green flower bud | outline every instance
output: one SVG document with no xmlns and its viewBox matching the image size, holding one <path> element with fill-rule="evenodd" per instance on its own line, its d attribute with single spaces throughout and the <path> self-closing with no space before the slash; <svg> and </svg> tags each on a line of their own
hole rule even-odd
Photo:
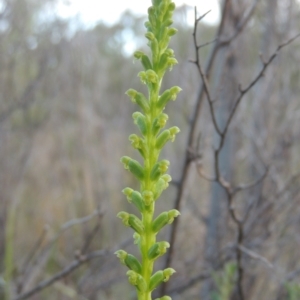
<svg viewBox="0 0 300 300">
<path fill-rule="evenodd" d="M 123 224 L 127 227 L 130 227 L 128 220 L 129 222 L 129 217 L 130 215 L 126 212 L 122 211 L 118 213 L 117 216 L 117 217 L 121 219 Z"/>
<path fill-rule="evenodd" d="M 180 87 L 176 86 L 172 87 L 170 90 L 171 100 L 174 100 L 172 101 L 176 100 L 176 98 L 179 92 L 183 91 L 182 90 Z"/>
<path fill-rule="evenodd" d="M 172 300 L 172 298 L 168 296 L 164 296 L 160 298 L 156 298 L 155 300 Z"/>
<path fill-rule="evenodd" d="M 163 109 L 166 105 L 171 99 L 171 93 L 169 89 L 168 89 L 166 90 L 165 90 L 161 96 L 160 96 L 156 106 L 158 107 L 156 108 Z"/>
<path fill-rule="evenodd" d="M 158 66 L 159 70 L 163 72 L 169 67 L 168 60 L 170 58 L 168 54 L 166 54 L 166 52 L 162 54 L 160 58 L 160 60 Z"/>
<path fill-rule="evenodd" d="M 173 2 L 171 2 L 168 7 L 168 11 L 174 11 L 176 7 L 175 3 Z"/>
<path fill-rule="evenodd" d="M 136 231 L 137 233 L 142 234 L 144 230 L 144 227 L 141 220 L 137 217 L 135 215 L 126 213 L 127 212 L 122 211 L 117 214 L 117 217 L 120 218 L 125 226 L 130 227 Z"/>
<path fill-rule="evenodd" d="M 148 10 L 148 17 L 149 21 L 153 27 L 156 27 L 157 23 L 155 11 L 155 9 L 152 5 L 152 7 L 149 7 Z"/>
<path fill-rule="evenodd" d="M 155 233 L 159 232 L 165 225 L 170 224 L 174 221 L 174 218 L 180 215 L 179 211 L 174 209 L 168 212 L 164 212 L 159 215 L 153 222 L 152 224 L 152 228 Z"/>
<path fill-rule="evenodd" d="M 156 243 L 149 249 L 148 254 L 148 258 L 152 260 L 156 259 L 166 253 L 167 248 L 171 247 L 170 246 L 170 244 L 168 242 L 164 241 Z"/>
<path fill-rule="evenodd" d="M 171 275 L 175 273 L 175 270 L 171 268 L 164 269 L 166 270 L 156 272 L 152 277 L 151 275 L 149 287 L 150 291 L 154 290 L 157 286 L 163 282 L 167 282 L 169 279 Z"/>
<path fill-rule="evenodd" d="M 145 71 L 142 71 L 138 73 L 138 78 L 139 76 L 141 81 L 144 85 L 145 84 L 147 83 L 147 79 L 146 72 Z"/>
<path fill-rule="evenodd" d="M 145 70 L 151 69 L 153 68 L 149 58 L 147 55 L 143 55 L 145 56 L 142 56 L 141 61 L 143 66 Z"/>
<path fill-rule="evenodd" d="M 149 109 L 149 104 L 145 96 L 141 93 L 140 93 L 133 89 L 129 89 L 126 93 L 131 99 L 132 102 L 137 104 L 142 108 L 144 112 L 148 112 L 150 108 Z"/>
<path fill-rule="evenodd" d="M 174 220 L 174 218 L 179 216 L 180 214 L 180 212 L 178 210 L 174 209 L 170 210 L 168 213 L 168 217 L 169 219 L 168 224 L 171 224 Z"/>
<path fill-rule="evenodd" d="M 135 51 L 133 55 L 134 55 L 135 58 L 139 60 L 140 59 L 145 55 L 144 52 L 140 51 Z"/>
<path fill-rule="evenodd" d="M 140 274 L 142 270 L 142 267 L 140 263 L 135 256 L 134 256 L 130 254 L 128 254 L 125 260 L 125 263 L 128 268 Z"/>
<path fill-rule="evenodd" d="M 147 206 L 150 206 L 153 202 L 154 201 L 153 192 L 151 191 L 144 191 L 142 195 L 143 195 L 144 204 Z"/>
<path fill-rule="evenodd" d="M 159 9 L 158 7 L 159 13 L 162 17 L 165 13 L 167 9 L 168 5 L 167 1 L 161 1 L 160 5 L 159 3 Z"/>
<path fill-rule="evenodd" d="M 134 244 L 138 245 L 140 242 L 140 235 L 136 232 L 135 231 L 133 235 L 134 243 Z"/>
<path fill-rule="evenodd" d="M 167 48 L 169 44 L 170 40 L 170 38 L 167 34 L 167 30 L 164 34 L 165 34 L 161 39 L 159 45 L 162 53 L 163 52 L 167 49 Z"/>
<path fill-rule="evenodd" d="M 147 78 L 147 82 L 152 83 L 157 83 L 158 79 L 157 74 L 152 70 L 147 70 L 146 73 Z"/>
<path fill-rule="evenodd" d="M 142 212 L 145 210 L 145 207 L 143 199 L 140 193 L 131 189 L 132 188 L 126 188 L 122 191 L 127 197 L 127 199 L 129 203 L 133 203 L 138 209 L 141 213 Z"/>
<path fill-rule="evenodd" d="M 157 83 L 158 79 L 157 74 L 152 70 L 150 69 L 146 71 L 142 71 L 138 73 L 138 77 L 139 76 L 142 83 L 146 84 L 153 83 Z"/>
<path fill-rule="evenodd" d="M 158 101 L 156 105 L 158 109 L 163 109 L 170 100 L 176 100 L 176 98 L 178 94 L 182 89 L 177 86 L 175 86 L 170 89 L 164 91 L 164 93 L 160 96 Z"/>
<path fill-rule="evenodd" d="M 167 42 L 165 41 L 168 40 L 168 29 L 167 27 L 163 27 L 163 29 L 162 27 L 159 33 L 159 38 L 160 44 Z M 169 40 L 168 43 L 165 45 L 165 49 L 169 43 Z M 162 46 L 161 49 L 162 51 Z M 163 50 L 165 50 L 164 48 Z"/>
<path fill-rule="evenodd" d="M 174 55 L 174 50 L 170 48 L 169 48 L 165 50 L 165 54 L 170 57 L 173 57 Z"/>
<path fill-rule="evenodd" d="M 115 252 L 115 253 L 120 260 L 122 264 L 126 265 L 128 268 L 140 274 L 142 269 L 140 262 L 137 259 L 137 258 L 123 250 L 119 250 Z"/>
<path fill-rule="evenodd" d="M 135 191 L 131 194 L 132 203 L 137 207 L 140 212 L 146 211 L 145 210 L 145 204 L 143 200 L 143 198 L 139 192 Z"/>
<path fill-rule="evenodd" d="M 150 22 L 148 21 L 147 20 L 144 24 L 144 25 L 148 31 L 152 31 L 152 27 Z"/>
<path fill-rule="evenodd" d="M 155 35 L 151 32 L 147 32 L 145 35 L 145 36 L 149 41 L 153 41 L 155 39 Z"/>
<path fill-rule="evenodd" d="M 161 161 L 155 164 L 151 172 L 150 177 L 152 180 L 156 180 L 163 174 L 167 171 L 170 164 L 171 163 L 167 160 L 161 160 Z"/>
<path fill-rule="evenodd" d="M 150 279 L 149 290 L 152 291 L 160 284 L 163 282 L 164 278 L 163 271 L 159 270 L 161 271 L 157 271 L 154 275 L 152 275 Z"/>
<path fill-rule="evenodd" d="M 147 289 L 147 285 L 143 277 L 139 274 L 132 270 L 131 270 L 127 272 L 128 279 L 131 284 L 135 286 L 141 292 L 145 292 Z"/>
<path fill-rule="evenodd" d="M 168 35 L 171 36 L 175 35 L 178 31 L 176 28 L 168 28 Z"/>
<path fill-rule="evenodd" d="M 176 134 L 180 132 L 179 128 L 175 126 L 167 130 L 164 130 L 158 137 L 156 143 L 156 148 L 158 149 L 162 149 L 164 145 L 165 145 L 167 141 L 172 140 L 170 141 L 174 142 Z"/>
<path fill-rule="evenodd" d="M 162 0 L 152 0 L 152 5 L 154 6 L 158 6 Z"/>
<path fill-rule="evenodd" d="M 169 21 L 167 20 L 172 20 L 173 16 L 173 11 L 168 10 L 165 14 L 163 19 L 163 23 L 167 23 Z"/>
<path fill-rule="evenodd" d="M 164 130 L 157 138 L 157 139 L 155 147 L 159 150 L 163 148 L 167 141 L 171 139 L 171 135 L 169 130 Z"/>
<path fill-rule="evenodd" d="M 174 65 L 178 64 L 178 62 L 175 58 L 171 57 L 169 57 L 167 61 L 167 65 L 169 69 L 170 71 Z"/>
<path fill-rule="evenodd" d="M 143 158 L 145 158 L 146 152 L 147 152 L 146 149 L 145 145 L 144 140 L 139 137 L 135 134 L 133 134 L 129 136 L 129 140 L 131 143 L 134 149 L 137 149 L 139 151 Z"/>
<path fill-rule="evenodd" d="M 169 129 L 170 134 L 170 138 L 171 142 L 174 142 L 176 134 L 180 132 L 180 129 L 176 126 L 172 127 Z"/>
<path fill-rule="evenodd" d="M 161 194 L 169 185 L 169 183 L 172 179 L 170 175 L 166 174 L 164 174 L 164 175 L 160 177 L 155 186 L 154 198 L 155 200 L 158 199 Z"/>
<path fill-rule="evenodd" d="M 145 136 L 147 133 L 146 117 L 141 113 L 140 112 L 136 112 L 132 115 L 134 122 L 134 124 L 137 125 L 142 134 Z"/>
<path fill-rule="evenodd" d="M 125 259 L 127 255 L 127 252 L 123 250 L 119 250 L 114 253 L 114 254 L 119 258 L 121 263 L 124 265 L 125 265 Z"/>
<path fill-rule="evenodd" d="M 142 139 L 135 134 L 131 134 L 129 137 L 129 141 L 130 141 L 134 149 L 142 149 L 143 147 L 143 143 Z"/>
<path fill-rule="evenodd" d="M 144 227 L 141 220 L 137 217 L 135 215 L 131 214 L 129 217 L 128 222 L 131 228 L 135 230 L 137 233 L 142 234 L 144 231 Z"/>
<path fill-rule="evenodd" d="M 162 25 L 167 27 L 173 24 L 173 20 L 170 18 L 168 18 L 164 17 L 163 23 L 164 24 Z"/>
<path fill-rule="evenodd" d="M 131 203 L 131 195 L 134 190 L 128 187 L 127 187 L 121 191 L 124 193 L 122 194 L 126 195 L 128 202 Z"/>
<path fill-rule="evenodd" d="M 163 128 L 164 128 L 168 119 L 168 115 L 163 113 L 159 115 L 154 121 L 152 127 L 152 133 L 153 135 L 157 135 L 158 132 Z"/>
<path fill-rule="evenodd" d="M 140 180 L 142 180 L 144 177 L 144 168 L 135 160 L 134 160 L 127 156 L 123 156 L 120 161 L 123 163 L 125 169 L 127 169 Z"/>
<path fill-rule="evenodd" d="M 144 52 L 140 51 L 136 51 L 134 54 L 134 56 L 136 59 L 141 60 L 143 67 L 144 65 L 145 70 L 152 69 L 152 65 L 148 57 Z"/>
<path fill-rule="evenodd" d="M 170 276 L 174 274 L 176 271 L 172 268 L 168 268 L 163 271 L 164 276 L 164 280 L 162 281 L 167 282 L 169 280 Z"/>
</svg>

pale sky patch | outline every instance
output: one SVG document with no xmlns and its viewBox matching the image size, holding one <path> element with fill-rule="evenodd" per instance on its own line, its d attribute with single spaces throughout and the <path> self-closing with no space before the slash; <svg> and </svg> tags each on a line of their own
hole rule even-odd
<svg viewBox="0 0 300 300">
<path fill-rule="evenodd" d="M 57 10 L 58 15 L 64 18 L 78 17 L 80 21 L 89 26 L 93 25 L 100 21 L 110 25 L 116 23 L 119 19 L 122 13 L 127 10 L 131 10 L 135 14 L 139 16 L 147 14 L 147 9 L 151 4 L 151 0 L 60 0 Z M 209 23 L 215 23 L 218 21 L 220 12 L 218 2 L 217 0 L 173 0 L 177 6 L 184 4 L 188 4 L 191 8 L 187 16 L 187 22 L 191 25 L 193 24 L 194 16 L 194 7 L 196 5 L 200 16 L 209 10 L 212 11 L 205 17 L 205 21 Z"/>
</svg>

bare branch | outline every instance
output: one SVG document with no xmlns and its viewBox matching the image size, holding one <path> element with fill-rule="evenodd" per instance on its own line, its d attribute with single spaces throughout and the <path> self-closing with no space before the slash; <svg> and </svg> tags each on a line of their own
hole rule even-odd
<svg viewBox="0 0 300 300">
<path fill-rule="evenodd" d="M 252 16 L 255 11 L 256 7 L 258 3 L 258 0 L 255 0 L 253 4 L 245 15 L 244 19 L 237 25 L 236 30 L 233 35 L 229 38 L 224 40 L 220 40 L 219 45 L 220 46 L 224 46 L 230 44 L 233 40 L 237 38 L 237 37 L 244 29 L 248 23 Z"/>
<path fill-rule="evenodd" d="M 204 94 L 209 94 L 208 83 L 209 77 L 217 54 L 222 47 L 227 46 L 239 35 L 237 33 L 234 38 L 226 44 L 220 44 L 222 33 L 223 35 L 225 21 L 228 11 L 230 0 L 224 0 L 223 5 L 221 17 L 221 21 L 217 31 L 215 40 L 217 41 L 212 48 L 208 59 L 206 64 L 205 71 L 202 71 L 203 78 L 205 78 L 200 87 L 194 109 L 190 124 L 184 162 L 180 178 L 177 185 L 178 189 L 175 201 L 174 208 L 180 210 L 182 200 L 183 192 L 184 191 L 191 162 L 189 149 L 192 149 L 194 144 L 196 127 L 200 113 L 203 101 Z M 170 242 L 171 246 L 166 256 L 165 267 L 168 267 L 171 263 L 173 256 L 173 252 L 176 236 L 179 219 L 175 219 L 171 226 Z M 196 30 L 194 27 L 194 37 L 196 53 L 198 54 L 198 50 L 201 48 L 201 44 L 199 47 L 196 38 Z M 166 293 L 167 283 L 163 283 L 160 293 L 161 297 Z M 239 34 L 244 29 L 246 24 L 249 20 L 251 15 L 249 12 L 249 18 L 246 18 L 244 25 L 239 28 Z M 210 96 L 210 107 L 213 107 L 213 101 Z M 194 24 L 197 25 L 197 17 Z"/>
<path fill-rule="evenodd" d="M 262 182 L 266 177 L 268 173 L 268 168 L 267 168 L 264 173 L 261 177 L 255 180 L 251 183 L 247 184 L 241 184 L 234 188 L 232 193 L 235 194 L 242 190 L 244 190 L 252 188 L 256 186 Z"/>
<path fill-rule="evenodd" d="M 270 262 L 264 257 L 253 251 L 247 248 L 242 245 L 238 245 L 238 248 L 243 252 L 252 258 L 258 260 L 262 262 L 268 267 L 272 269 L 274 269 L 274 265 Z"/>
<path fill-rule="evenodd" d="M 39 283 L 38 285 L 29 291 L 26 292 L 13 299 L 16 300 L 22 300 L 27 299 L 35 294 L 39 293 L 42 290 L 51 285 L 55 282 L 65 277 L 71 273 L 82 265 L 88 262 L 93 259 L 106 255 L 109 253 L 107 250 L 100 250 L 85 255 L 81 255 L 68 266 L 58 273 L 52 277 Z"/>
<path fill-rule="evenodd" d="M 300 33 L 295 36 L 287 41 L 279 45 L 276 50 L 264 64 L 263 62 L 263 66 L 259 73 L 258 73 L 249 85 L 244 89 L 240 88 L 239 91 L 240 93 L 236 100 L 232 110 L 228 118 L 224 129 L 222 133 L 222 136 L 226 137 L 225 136 L 228 130 L 228 128 L 239 105 L 244 96 L 251 88 L 255 86 L 258 81 L 262 78 L 265 72 L 270 65 L 277 56 L 281 49 L 292 43 L 294 41 L 300 36 Z M 223 139 L 222 137 L 221 142 L 219 147 L 221 147 L 224 142 L 224 137 Z"/>
<path fill-rule="evenodd" d="M 192 278 L 186 283 L 180 286 L 177 286 L 167 292 L 167 293 L 171 295 L 184 292 L 184 291 L 188 289 L 196 284 L 200 283 L 199 282 L 211 277 L 211 273 L 207 272 L 203 272 L 199 274 Z"/>
</svg>

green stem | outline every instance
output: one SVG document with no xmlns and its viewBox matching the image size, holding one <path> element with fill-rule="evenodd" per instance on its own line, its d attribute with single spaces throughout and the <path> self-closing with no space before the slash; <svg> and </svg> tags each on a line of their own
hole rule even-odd
<svg viewBox="0 0 300 300">
<path fill-rule="evenodd" d="M 142 258 L 142 275 L 149 287 L 150 280 L 153 270 L 154 261 L 148 259 L 148 252 L 150 248 L 156 241 L 156 234 L 152 230 L 151 226 L 155 209 L 155 204 L 153 203 L 149 209 L 142 214 L 142 219 L 145 230 L 145 232 L 142 238 L 141 250 Z M 152 150 L 148 153 L 148 157 L 145 158 L 145 168 L 146 174 L 144 190 L 150 191 L 154 192 L 150 176 L 151 171 L 154 166 L 157 162 L 159 153 L 155 149 L 155 145 L 156 139 L 151 132 L 148 132 L 147 139 L 147 148 Z M 149 128 L 151 128 L 151 124 L 153 124 L 154 119 L 158 116 L 154 105 L 157 101 L 159 93 L 160 87 L 160 82 L 154 86 L 154 89 L 149 89 L 150 91 L 149 95 L 150 99 L 150 113 Z M 138 300 L 152 300 L 151 291 L 147 290 L 147 292 L 138 296 Z M 143 186 L 142 191 L 143 193 Z"/>
</svg>

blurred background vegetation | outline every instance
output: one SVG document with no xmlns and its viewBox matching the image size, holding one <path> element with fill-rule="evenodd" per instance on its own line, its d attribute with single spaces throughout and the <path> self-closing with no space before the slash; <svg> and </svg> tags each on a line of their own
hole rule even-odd
<svg viewBox="0 0 300 300">
<path fill-rule="evenodd" d="M 124 228 L 115 216 L 121 210 L 132 210 L 120 190 L 127 186 L 135 187 L 136 182 L 122 167 L 118 160 L 124 155 L 138 157 L 128 142 L 128 135 L 136 131 L 131 116 L 136 109 L 125 95 L 128 88 L 142 89 L 136 74 L 142 69 L 139 63 L 133 63 L 132 50 L 147 48 L 144 36 L 144 19 L 125 11 L 118 24 L 108 26 L 101 22 L 91 28 L 74 26 L 74 20 L 59 19 L 54 12 L 55 0 L 1 0 L 0 13 L 0 279 L 1 300 L 6 292 L 13 299 L 68 266 L 74 259 L 77 250 L 86 253 L 101 249 L 109 250 L 106 255 L 91 261 L 29 299 L 60 299 L 134 299 L 134 294 L 126 279 L 125 270 L 112 253 L 122 245 L 134 253 L 130 230 Z M 242 211 L 252 209 L 245 227 L 245 247 L 260 254 L 263 259 L 244 254 L 245 275 L 244 284 L 246 299 L 261 300 L 299 299 L 300 271 L 300 100 L 300 42 L 296 41 L 280 53 L 262 79 L 245 97 L 230 128 L 227 151 L 224 155 L 224 174 L 234 182 L 246 183 L 260 176 L 268 165 L 268 175 L 262 183 L 240 193 L 236 204 Z M 184 194 L 172 266 L 177 272 L 168 288 L 174 299 L 231 299 L 235 268 L 231 262 L 235 230 L 222 201 L 222 196 L 214 185 L 202 178 L 194 167 L 190 170 Z M 237 91 L 237 84 L 247 85 L 261 67 L 260 52 L 265 60 L 275 51 L 277 46 L 300 31 L 300 5 L 298 0 L 259 0 L 251 19 L 236 40 L 218 54 L 210 76 L 220 119 L 226 111 L 222 105 L 222 98 Z M 174 144 L 168 145 L 163 155 L 171 161 L 171 174 L 175 182 L 180 178 L 190 121 L 201 82 L 196 69 L 188 60 L 194 58 L 193 29 L 186 24 L 187 7 L 183 6 L 176 10 L 175 25 L 179 32 L 171 43 L 179 63 L 167 77 L 163 87 L 178 85 L 183 89 L 176 102 L 167 108 L 171 124 L 181 127 L 181 132 Z M 203 103 L 196 131 L 201 134 L 200 147 L 203 170 L 212 175 L 214 134 L 207 104 Z M 200 23 L 199 40 L 203 43 L 213 40 L 219 26 Z M 173 184 L 157 205 L 159 211 L 172 208 L 177 189 Z M 238 20 L 254 1 L 231 1 L 240 10 L 231 18 Z M 201 48 L 201 58 L 205 61 L 214 45 Z M 211 205 L 217 201 L 219 209 Z M 168 239 L 168 228 L 163 238 Z M 212 229 L 212 222 L 217 230 Z"/>
</svg>

